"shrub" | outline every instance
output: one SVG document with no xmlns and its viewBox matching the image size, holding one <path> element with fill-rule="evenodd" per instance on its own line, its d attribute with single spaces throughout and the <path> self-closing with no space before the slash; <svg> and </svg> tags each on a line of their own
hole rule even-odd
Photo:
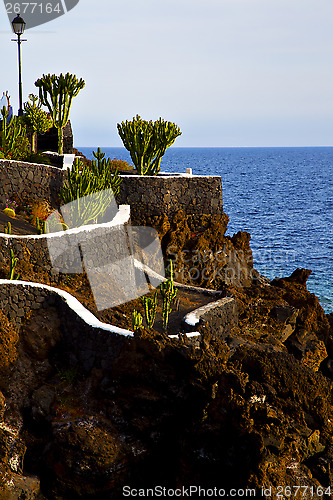
<svg viewBox="0 0 333 500">
<path fill-rule="evenodd" d="M 112 172 L 117 171 L 115 170 L 124 171 L 132 171 L 134 170 L 134 166 L 129 164 L 127 161 L 123 160 L 119 160 L 116 158 L 112 159 L 114 160 L 110 160 L 109 165 Z"/>
</svg>

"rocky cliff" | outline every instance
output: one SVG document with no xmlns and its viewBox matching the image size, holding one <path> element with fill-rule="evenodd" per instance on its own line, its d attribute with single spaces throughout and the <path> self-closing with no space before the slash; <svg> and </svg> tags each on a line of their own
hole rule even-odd
<svg viewBox="0 0 333 500">
<path fill-rule="evenodd" d="M 170 489 L 195 487 L 239 490 L 239 497 L 248 487 L 260 498 L 274 499 L 292 490 L 292 498 L 331 498 L 333 450 L 332 363 L 333 359 L 332 318 L 325 315 L 316 297 L 307 290 L 306 283 L 310 271 L 298 268 L 291 276 L 269 282 L 253 271 L 248 233 L 226 237 L 227 215 L 195 225 L 195 234 L 189 218 L 180 213 L 170 221 L 166 216 L 142 222 L 155 226 L 159 230 L 164 250 L 174 261 L 179 275 L 181 267 L 200 270 L 197 280 L 187 273 L 184 280 L 199 285 L 210 285 L 237 299 L 239 321 L 224 338 L 216 337 L 206 324 L 200 324 L 201 342 L 195 346 L 184 336 L 178 340 L 154 331 L 139 330 L 132 341 L 124 343 L 117 359 L 109 369 L 94 368 L 84 373 L 79 371 L 65 346 L 58 308 L 49 306 L 24 316 L 19 329 L 2 314 L 0 318 L 0 479 L 2 499 L 118 499 L 131 488 L 136 490 L 160 486 Z M 222 271 L 240 269 L 240 278 L 230 280 Z M 220 271 L 212 277 L 218 261 Z M 211 253 L 204 258 L 207 248 Z"/>
</svg>

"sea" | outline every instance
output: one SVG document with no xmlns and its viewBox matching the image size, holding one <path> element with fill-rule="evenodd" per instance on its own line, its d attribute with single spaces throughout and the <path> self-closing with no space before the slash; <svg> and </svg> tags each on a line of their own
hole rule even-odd
<svg viewBox="0 0 333 500">
<path fill-rule="evenodd" d="M 269 278 L 289 276 L 297 267 L 313 270 L 307 282 L 309 291 L 316 294 L 326 313 L 333 313 L 333 147 L 276 147 L 202 148 L 198 147 L 188 148 L 169 147 L 162 159 L 161 170 L 165 172 L 185 172 L 187 168 L 191 168 L 194 175 L 216 175 L 222 177 L 224 211 L 230 218 L 227 235 L 232 235 L 241 230 L 251 233 L 251 246 L 254 258 L 254 267 L 263 275 Z M 101 148 L 107 157 L 125 160 L 132 164 L 129 153 L 125 148 Z M 77 147 L 88 159 L 93 159 L 93 153 L 98 147 Z"/>
</svg>

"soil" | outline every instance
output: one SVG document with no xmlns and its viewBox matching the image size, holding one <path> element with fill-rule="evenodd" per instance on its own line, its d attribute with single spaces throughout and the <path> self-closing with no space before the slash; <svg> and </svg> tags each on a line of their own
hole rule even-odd
<svg viewBox="0 0 333 500">
<path fill-rule="evenodd" d="M 1 211 L 0 212 L 0 232 L 4 232 L 5 227 L 8 225 L 8 221 L 11 225 L 11 233 L 17 235 L 21 235 L 38 234 L 37 228 L 28 221 L 28 218 L 23 216 L 24 215 L 17 214 L 15 218 L 8 216 Z"/>
</svg>

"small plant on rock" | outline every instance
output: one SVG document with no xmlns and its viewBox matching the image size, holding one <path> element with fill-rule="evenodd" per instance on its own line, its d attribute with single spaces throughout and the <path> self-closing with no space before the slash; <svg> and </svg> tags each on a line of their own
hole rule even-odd
<svg viewBox="0 0 333 500">
<path fill-rule="evenodd" d="M 17 202 L 13 200 L 7 199 L 6 201 L 6 205 L 3 211 L 4 213 L 10 217 L 15 218 L 16 214 L 16 209 L 17 211 L 18 206 Z"/>
<path fill-rule="evenodd" d="M 41 226 L 42 222 L 46 220 L 48 216 L 52 213 L 52 209 L 48 201 L 46 200 L 33 200 L 29 206 L 30 220 L 31 224 L 35 225 L 37 228 Z"/>
<path fill-rule="evenodd" d="M 4 228 L 4 233 L 10 235 L 11 233 L 11 223 L 8 221 L 7 225 Z"/>
</svg>

